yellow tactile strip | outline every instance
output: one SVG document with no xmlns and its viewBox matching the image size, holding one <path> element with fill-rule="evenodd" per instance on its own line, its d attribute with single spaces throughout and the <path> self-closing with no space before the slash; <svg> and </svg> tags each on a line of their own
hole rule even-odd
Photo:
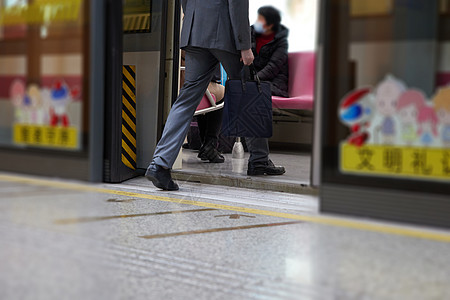
<svg viewBox="0 0 450 300">
<path fill-rule="evenodd" d="M 423 229 L 409 228 L 401 226 L 372 223 L 357 220 L 337 218 L 317 215 L 301 215 L 258 209 L 220 204 L 207 202 L 174 198 L 155 195 L 124 191 L 104 188 L 89 184 L 73 183 L 66 183 L 49 180 L 31 178 L 19 176 L 7 175 L 0 175 L 0 181 L 12 182 L 50 187 L 87 192 L 93 192 L 114 195 L 127 196 L 137 198 L 196 206 L 220 210 L 225 210 L 247 214 L 252 214 L 276 217 L 281 218 L 324 225 L 338 227 L 354 229 L 387 234 L 429 240 L 450 243 L 450 233 L 441 232 Z"/>
</svg>

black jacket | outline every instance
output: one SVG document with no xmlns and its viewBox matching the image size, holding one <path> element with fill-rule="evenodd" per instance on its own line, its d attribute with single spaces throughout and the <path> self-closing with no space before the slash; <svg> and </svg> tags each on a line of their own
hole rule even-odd
<svg viewBox="0 0 450 300">
<path fill-rule="evenodd" d="M 280 29 L 275 35 L 274 40 L 263 46 L 258 55 L 256 52 L 256 39 L 257 35 L 252 27 L 252 49 L 255 57 L 254 64 L 259 77 L 262 81 L 268 81 L 272 83 L 272 95 L 286 97 L 288 97 L 288 82 L 289 78 L 288 61 L 288 38 L 289 30 L 284 26 L 280 24 Z"/>
</svg>

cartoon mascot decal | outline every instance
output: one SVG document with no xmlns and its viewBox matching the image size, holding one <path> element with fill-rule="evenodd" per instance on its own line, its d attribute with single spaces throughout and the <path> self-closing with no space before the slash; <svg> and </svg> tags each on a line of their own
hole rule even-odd
<svg viewBox="0 0 450 300">
<path fill-rule="evenodd" d="M 57 80 L 53 85 L 50 92 L 51 95 L 50 124 L 53 127 L 61 125 L 64 127 L 69 127 L 70 123 L 67 111 L 67 108 L 70 102 L 74 100 L 79 94 L 79 89 L 74 87 L 71 91 L 66 83 L 61 80 Z"/>
<path fill-rule="evenodd" d="M 374 115 L 374 98 L 370 88 L 362 88 L 354 91 L 345 96 L 339 107 L 339 117 L 343 123 L 349 127 L 351 131 L 351 135 L 347 139 L 348 143 L 359 147 L 365 144 L 370 137 L 368 130 L 371 121 Z"/>
</svg>

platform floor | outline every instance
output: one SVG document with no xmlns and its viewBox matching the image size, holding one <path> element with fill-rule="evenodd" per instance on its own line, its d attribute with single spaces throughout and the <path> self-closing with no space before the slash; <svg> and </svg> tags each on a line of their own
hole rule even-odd
<svg viewBox="0 0 450 300">
<path fill-rule="evenodd" d="M 154 188 L 143 178 L 137 178 L 122 184 L 100 184 L 94 185 L 77 182 L 0 173 L 0 299 L 280 299 L 396 299 L 450 299 L 450 231 L 445 231 L 362 219 L 338 217 L 318 213 L 318 199 L 310 195 L 300 195 L 180 182 L 180 192 L 163 192 Z"/>
<path fill-rule="evenodd" d="M 245 159 L 233 159 L 231 154 L 224 154 L 225 162 L 221 164 L 214 164 L 197 159 L 198 151 L 183 149 L 182 151 L 183 160 L 182 169 L 174 171 L 176 178 L 183 180 L 190 180 L 210 184 L 224 185 L 234 187 L 251 187 L 257 189 L 301 193 L 308 189 L 310 185 L 311 167 L 311 154 L 302 152 L 292 152 L 272 151 L 270 157 L 273 162 L 286 168 L 286 173 L 281 176 L 262 176 L 250 177 L 246 175 L 249 154 L 245 153 Z"/>
</svg>

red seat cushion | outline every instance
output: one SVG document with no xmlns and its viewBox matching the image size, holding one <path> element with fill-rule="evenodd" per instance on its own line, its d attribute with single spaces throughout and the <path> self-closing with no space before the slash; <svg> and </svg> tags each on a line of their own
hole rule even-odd
<svg viewBox="0 0 450 300">
<path fill-rule="evenodd" d="M 307 110 L 313 110 L 314 104 L 314 100 L 312 95 L 304 95 L 306 96 L 301 96 L 289 98 L 287 98 L 275 96 L 272 97 L 272 102 L 273 108 L 282 109 L 286 109 Z"/>
<path fill-rule="evenodd" d="M 296 52 L 294 53 L 289 53 L 288 61 L 289 65 L 289 98 L 277 97 L 273 97 L 273 107 L 280 109 L 290 109 L 313 110 L 314 98 L 315 65 L 315 52 Z"/>
<path fill-rule="evenodd" d="M 197 111 L 208 108 L 212 107 L 212 106 L 209 100 L 205 94 L 202 99 L 199 105 L 196 110 Z M 216 103 L 216 98 L 214 94 L 211 94 L 211 95 Z"/>
</svg>

